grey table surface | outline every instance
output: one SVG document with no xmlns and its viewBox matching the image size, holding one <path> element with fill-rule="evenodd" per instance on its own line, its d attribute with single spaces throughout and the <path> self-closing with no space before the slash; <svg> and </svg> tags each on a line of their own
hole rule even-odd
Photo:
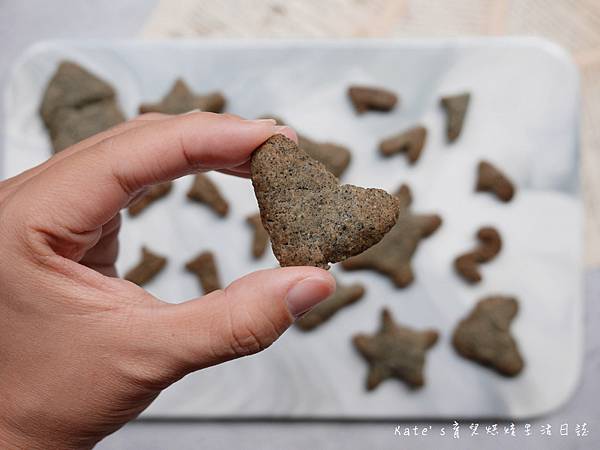
<svg viewBox="0 0 600 450">
<path fill-rule="evenodd" d="M 179 421 L 159 422 L 140 421 L 131 423 L 99 444 L 98 449 L 190 449 L 194 448 L 229 449 L 275 448 L 298 449 L 310 448 L 327 449 L 341 448 L 356 449 L 369 447 L 374 449 L 395 448 L 432 449 L 461 448 L 494 449 L 498 448 L 559 449 L 600 449 L 600 332 L 600 269 L 588 269 L 585 275 L 586 298 L 585 321 L 585 364 L 579 387 L 567 404 L 548 416 L 531 421 L 534 436 L 513 438 L 502 434 L 495 437 L 487 435 L 484 428 L 480 428 L 478 436 L 470 437 L 469 422 L 461 422 L 460 439 L 454 439 L 450 422 L 405 423 L 385 422 L 303 422 Z M 0 87 L 5 88 L 13 61 L 30 45 L 43 39 L 64 38 L 80 39 L 132 37 L 137 34 L 156 2 L 152 0 L 91 1 L 65 0 L 0 0 Z M 405 437 L 396 435 L 394 430 L 398 427 L 433 426 L 428 437 Z M 577 437 L 574 432 L 575 425 L 586 422 L 589 432 L 588 437 Z M 551 423 L 554 431 L 551 437 L 539 435 L 539 427 Z M 570 425 L 569 436 L 560 436 L 559 428 L 564 422 Z M 0 136 L 4 131 L 4 111 L 0 109 Z M 446 436 L 440 436 L 442 426 L 446 431 Z M 517 425 L 517 431 L 522 430 L 523 423 Z"/>
</svg>

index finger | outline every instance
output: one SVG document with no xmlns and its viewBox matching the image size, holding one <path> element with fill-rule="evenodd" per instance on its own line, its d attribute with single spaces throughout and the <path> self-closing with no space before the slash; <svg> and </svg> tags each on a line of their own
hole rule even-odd
<svg viewBox="0 0 600 450">
<path fill-rule="evenodd" d="M 109 221 L 129 200 L 137 192 L 146 186 L 170 180 L 195 171 L 215 169 L 231 169 L 244 164 L 256 148 L 273 134 L 281 133 L 295 139 L 295 132 L 289 128 L 276 126 L 271 120 L 252 121 L 212 113 L 198 112 L 174 117 L 128 130 L 65 158 L 26 183 L 18 193 L 23 200 L 36 203 L 32 207 L 45 230 L 50 226 L 64 227 L 72 233 L 82 233 L 93 230 Z"/>
</svg>

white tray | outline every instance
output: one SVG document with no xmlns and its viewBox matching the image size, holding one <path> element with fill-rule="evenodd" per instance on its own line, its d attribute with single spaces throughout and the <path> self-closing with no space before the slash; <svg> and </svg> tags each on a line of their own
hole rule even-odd
<svg viewBox="0 0 600 450">
<path fill-rule="evenodd" d="M 333 268 L 342 282 L 361 281 L 368 287 L 366 298 L 309 335 L 292 329 L 264 353 L 192 374 L 164 392 L 143 416 L 147 417 L 416 418 L 504 417 L 521 418 L 546 413 L 562 404 L 577 386 L 582 356 L 582 222 L 578 183 L 578 128 L 579 80 L 574 66 L 561 50 L 546 42 L 532 39 L 363 41 L 291 41 L 53 42 L 36 45 L 19 60 L 7 89 L 5 175 L 13 175 L 49 157 L 50 145 L 37 112 L 44 86 L 62 58 L 75 60 L 114 85 L 126 115 L 133 116 L 140 102 L 157 100 L 182 75 L 196 91 L 223 90 L 229 101 L 227 111 L 249 117 L 275 113 L 311 137 L 342 142 L 352 148 L 354 159 L 343 181 L 395 190 L 401 182 L 409 182 L 414 194 L 414 211 L 441 213 L 444 223 L 440 230 L 421 245 L 414 261 L 416 281 L 409 289 L 396 290 L 387 279 L 366 271 L 349 273 Z M 271 254 L 256 263 L 250 257 L 251 233 L 243 218 L 257 209 L 250 182 L 212 173 L 232 205 L 230 216 L 223 221 L 203 206 L 188 203 L 184 195 L 191 179 L 180 179 L 169 197 L 132 220 L 125 216 L 119 270 L 136 263 L 142 243 L 170 257 L 168 268 L 147 287 L 151 292 L 168 301 L 182 301 L 200 293 L 196 280 L 182 269 L 183 263 L 202 249 L 215 250 L 223 279 L 226 283 L 245 273 L 276 264 Z M 375 331 L 382 306 L 390 307 L 398 321 L 417 328 L 434 327 L 442 332 L 441 340 L 427 356 L 426 387 L 414 392 L 391 380 L 370 394 L 363 390 L 367 367 L 349 343 L 352 333 Z M 493 293 L 513 294 L 521 300 L 521 310 L 512 327 L 527 364 L 523 374 L 508 380 L 457 356 L 449 343 L 450 331 L 480 297 Z M 454 256 L 473 245 L 475 230 L 484 223 L 498 226 L 506 245 L 497 259 L 483 268 L 484 282 L 472 288 L 456 278 L 451 265 Z M 430 132 L 422 159 L 412 168 L 400 156 L 384 161 L 375 153 L 378 140 L 420 121 Z M 355 116 L 344 93 L 351 82 L 384 85 L 401 93 L 402 103 L 393 113 Z M 519 187 L 514 201 L 504 205 L 486 194 L 474 194 L 475 164 L 481 158 L 497 161 Z M 444 118 L 437 104 L 440 95 L 466 90 L 473 92 L 471 106 L 461 139 L 451 146 L 444 144 Z"/>
</svg>

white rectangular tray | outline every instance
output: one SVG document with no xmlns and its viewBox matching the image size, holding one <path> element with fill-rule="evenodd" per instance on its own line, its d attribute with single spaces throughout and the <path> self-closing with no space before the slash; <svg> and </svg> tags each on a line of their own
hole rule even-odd
<svg viewBox="0 0 600 450">
<path fill-rule="evenodd" d="M 73 59 L 115 86 L 126 115 L 133 116 L 140 102 L 160 99 L 177 77 L 183 77 L 196 91 L 223 90 L 229 100 L 227 111 L 247 117 L 275 113 L 307 135 L 346 144 L 353 150 L 353 161 L 342 181 L 394 190 L 404 181 L 413 188 L 415 211 L 440 213 L 445 221 L 437 233 L 422 243 L 413 262 L 417 281 L 407 289 L 395 289 L 387 279 L 373 273 L 333 270 L 342 282 L 362 281 L 368 288 L 365 298 L 308 335 L 293 328 L 264 353 L 192 374 L 165 391 L 143 416 L 147 417 L 415 418 L 505 417 L 520 418 L 546 413 L 562 404 L 577 386 L 582 358 L 582 228 L 578 173 L 579 80 L 574 66 L 561 50 L 547 42 L 531 39 L 472 39 L 460 40 L 360 41 L 294 41 L 50 42 L 33 46 L 17 63 L 6 93 L 5 176 L 13 175 L 50 157 L 50 145 L 37 111 L 45 85 L 61 59 Z M 232 205 L 226 221 L 184 197 L 191 178 L 179 180 L 170 196 L 133 220 L 125 216 L 119 265 L 120 272 L 136 263 L 142 243 L 170 257 L 168 268 L 147 287 L 165 301 L 179 302 L 200 294 L 196 280 L 182 269 L 185 262 L 202 249 L 214 249 L 225 283 L 256 269 L 275 266 L 272 254 L 255 263 L 250 256 L 251 231 L 243 220 L 258 209 L 249 181 L 211 173 Z M 353 333 L 376 331 L 382 306 L 390 308 L 399 322 L 416 328 L 433 327 L 441 331 L 441 341 L 427 354 L 426 387 L 412 392 L 396 381 L 387 381 L 371 394 L 363 390 L 367 367 L 349 343 Z M 522 308 L 512 326 L 527 366 L 519 377 L 508 380 L 457 356 L 449 343 L 453 327 L 482 296 L 495 293 L 516 295 Z M 474 244 L 474 232 L 483 224 L 497 225 L 506 243 L 498 258 L 483 268 L 484 281 L 475 287 L 466 286 L 452 271 L 452 258 Z M 378 141 L 417 122 L 430 130 L 422 160 L 410 168 L 402 156 L 383 161 L 375 151 Z M 401 106 L 391 113 L 355 115 L 344 93 L 350 82 L 383 85 L 401 93 Z M 476 162 L 483 157 L 497 162 L 518 185 L 516 199 L 504 205 L 488 195 L 473 193 Z M 449 147 L 444 140 L 444 118 L 438 106 L 439 95 L 471 90 L 473 99 L 461 139 Z"/>
</svg>

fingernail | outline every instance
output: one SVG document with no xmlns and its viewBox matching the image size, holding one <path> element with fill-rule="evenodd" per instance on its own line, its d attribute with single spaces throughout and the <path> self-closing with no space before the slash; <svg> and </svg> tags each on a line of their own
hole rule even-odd
<svg viewBox="0 0 600 450">
<path fill-rule="evenodd" d="M 199 109 L 193 109 L 184 113 L 181 114 L 183 115 L 193 114 L 196 113 L 201 112 L 201 110 Z"/>
<path fill-rule="evenodd" d="M 317 277 L 310 277 L 302 280 L 292 287 L 287 294 L 286 301 L 288 309 L 293 316 L 297 318 L 332 294 L 334 288 L 325 279 Z"/>
<path fill-rule="evenodd" d="M 274 125 L 277 123 L 275 119 L 269 118 L 261 118 L 263 119 L 259 119 L 251 120 L 250 122 L 258 124 L 267 124 Z"/>
<path fill-rule="evenodd" d="M 291 128 L 291 127 L 283 125 L 279 125 L 274 127 L 273 126 L 274 134 L 281 134 L 292 140 L 298 144 L 298 140 L 296 132 Z"/>
</svg>

